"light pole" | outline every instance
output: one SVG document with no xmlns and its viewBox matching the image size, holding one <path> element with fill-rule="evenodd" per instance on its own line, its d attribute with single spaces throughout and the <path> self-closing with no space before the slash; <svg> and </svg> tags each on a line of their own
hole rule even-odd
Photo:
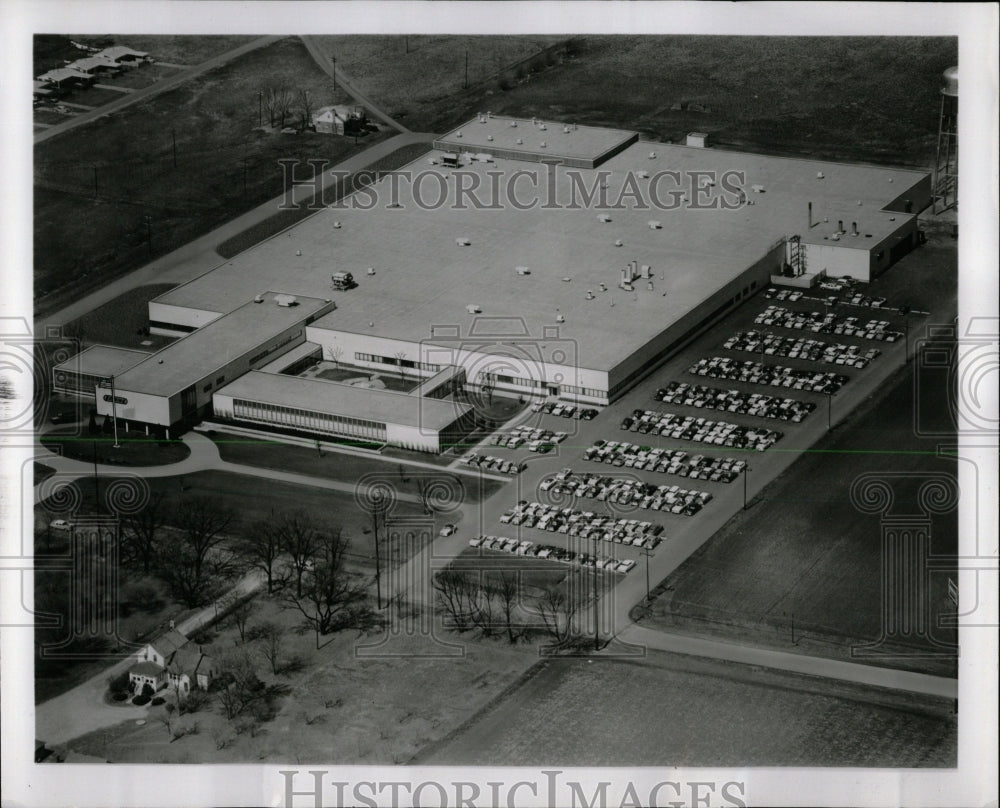
<svg viewBox="0 0 1000 808">
<path fill-rule="evenodd" d="M 646 602 L 649 603 L 650 599 L 650 588 L 649 565 L 649 561 L 651 553 L 649 548 L 643 546 L 643 553 L 645 557 L 646 588 Z"/>
<path fill-rule="evenodd" d="M 832 390 L 827 390 L 828 402 L 828 420 L 827 431 L 830 431 L 832 427 L 832 399 L 835 394 Z"/>
<path fill-rule="evenodd" d="M 748 505 L 747 496 L 747 478 L 750 467 L 748 463 L 744 466 L 743 475 L 743 510 L 747 510 Z"/>
</svg>

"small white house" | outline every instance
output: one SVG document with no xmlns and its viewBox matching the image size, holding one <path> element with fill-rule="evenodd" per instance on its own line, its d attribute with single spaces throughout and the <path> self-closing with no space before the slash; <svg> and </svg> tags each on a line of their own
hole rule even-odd
<svg viewBox="0 0 1000 808">
<path fill-rule="evenodd" d="M 343 135 L 353 133 L 360 130 L 363 126 L 366 118 L 363 108 L 343 105 L 332 105 L 319 108 L 312 116 L 312 123 L 317 133 L 322 133 Z"/>
<path fill-rule="evenodd" d="M 212 658 L 204 654 L 199 646 L 189 642 L 188 638 L 178 630 L 172 629 L 161 637 L 145 646 L 135 655 L 136 663 L 129 670 L 130 689 L 134 692 L 140 692 L 147 683 L 156 691 L 170 683 L 182 693 L 188 692 L 193 684 L 201 689 L 207 689 L 215 675 L 215 666 Z"/>
</svg>

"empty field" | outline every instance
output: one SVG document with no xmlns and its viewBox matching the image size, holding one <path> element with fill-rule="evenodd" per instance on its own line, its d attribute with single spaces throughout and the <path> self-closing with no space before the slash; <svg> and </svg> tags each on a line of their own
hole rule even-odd
<svg viewBox="0 0 1000 808">
<path fill-rule="evenodd" d="M 466 77 L 466 58 L 468 62 L 468 82 L 470 86 L 488 83 L 510 66 L 565 38 L 557 36 L 318 36 L 313 38 L 324 52 L 334 54 L 336 64 L 359 90 L 383 108 L 387 113 L 415 131 L 439 131 L 429 126 L 443 112 L 454 105 L 454 98 L 462 98 Z"/>
<path fill-rule="evenodd" d="M 424 765 L 555 766 L 809 766 L 944 767 L 957 765 L 957 723 L 947 704 L 920 706 L 900 695 L 785 674 L 746 668 L 652 651 L 646 660 L 633 662 L 611 659 L 561 659 L 539 664 L 517 688 L 490 706 L 448 740 L 418 756 L 414 762 Z"/>
<path fill-rule="evenodd" d="M 482 111 L 636 129 L 649 138 L 676 141 L 691 131 L 709 132 L 721 147 L 832 159 L 923 165 L 935 154 L 940 77 L 944 68 L 957 63 L 957 40 L 949 38 L 661 36 L 590 36 L 575 38 L 575 57 L 519 78 L 508 91 L 489 81 L 427 109 L 420 118 L 423 127 L 443 131 Z"/>
<path fill-rule="evenodd" d="M 280 40 L 152 98 L 35 146 L 35 294 L 37 311 L 50 310 L 282 193 L 286 181 L 280 160 L 326 159 L 333 164 L 383 137 L 375 133 L 359 140 L 310 133 L 284 135 L 258 128 L 262 114 L 261 88 L 287 87 L 295 97 L 284 124 L 298 124 L 301 111 L 300 92 L 309 92 L 315 107 L 348 99 L 335 91 L 298 40 Z M 296 176 L 301 179 L 310 172 L 304 164 Z"/>
<path fill-rule="evenodd" d="M 155 351 L 173 342 L 177 338 L 142 333 L 149 326 L 148 302 L 172 288 L 173 284 L 151 284 L 134 288 L 96 308 L 65 326 L 66 334 L 80 340 L 83 347 L 95 344 L 102 344 L 149 351 Z"/>
</svg>

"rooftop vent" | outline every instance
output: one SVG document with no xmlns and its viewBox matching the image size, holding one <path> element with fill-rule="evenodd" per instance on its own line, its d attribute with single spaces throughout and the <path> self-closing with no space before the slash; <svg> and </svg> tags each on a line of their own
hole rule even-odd
<svg viewBox="0 0 1000 808">
<path fill-rule="evenodd" d="M 595 298 L 595 296 L 592 290 L 588 289 L 586 293 L 586 299 L 591 300 Z"/>
<path fill-rule="evenodd" d="M 458 246 L 470 246 L 471 242 L 467 237 L 459 237 L 455 239 Z"/>
<path fill-rule="evenodd" d="M 487 137 L 487 141 L 492 142 L 494 138 L 493 137 L 492 135 L 488 135 Z"/>
<path fill-rule="evenodd" d="M 368 267 L 366 271 L 366 275 L 372 276 L 376 274 L 374 267 Z"/>
<path fill-rule="evenodd" d="M 655 151 L 653 151 L 649 153 L 649 159 L 656 159 L 657 155 Z"/>
<path fill-rule="evenodd" d="M 637 172 L 637 177 L 645 179 L 649 177 L 649 173 L 645 170 L 641 170 Z"/>
<path fill-rule="evenodd" d="M 521 138 L 517 138 L 516 140 L 516 144 L 518 145 L 522 145 L 523 144 L 523 140 Z"/>
<path fill-rule="evenodd" d="M 565 319 L 564 315 L 560 314 L 556 316 L 556 322 L 559 323 L 564 323 Z"/>
<path fill-rule="evenodd" d="M 571 282 L 572 278 L 569 276 L 565 276 L 560 279 L 564 282 Z"/>
<path fill-rule="evenodd" d="M 301 256 L 302 254 L 301 250 L 299 250 L 297 249 L 295 254 L 297 255 L 295 256 Z"/>
<path fill-rule="evenodd" d="M 568 126 L 564 126 L 563 129 L 563 133 L 567 134 L 571 131 Z"/>
<path fill-rule="evenodd" d="M 751 187 L 754 192 L 759 193 L 763 193 L 766 191 L 765 187 L 761 184 L 753 184 Z"/>
<path fill-rule="evenodd" d="M 278 306 L 285 307 L 291 307 L 297 305 L 296 297 L 292 295 L 282 294 L 277 294 L 273 299 Z"/>
<path fill-rule="evenodd" d="M 546 148 L 547 146 L 547 145 L 546 141 L 541 141 L 540 146 L 542 148 Z"/>
<path fill-rule="evenodd" d="M 264 301 L 264 296 L 261 294 L 257 294 L 259 295 L 256 295 L 253 302 L 259 304 L 263 303 Z"/>
<path fill-rule="evenodd" d="M 650 220 L 648 223 L 649 228 L 653 230 L 657 230 L 662 228 L 662 223 L 658 220 Z"/>
<path fill-rule="evenodd" d="M 614 246 L 619 247 L 623 246 L 623 243 L 621 239 L 616 239 L 614 243 Z"/>
<path fill-rule="evenodd" d="M 606 213 L 602 213 L 597 216 L 598 220 L 604 223 L 610 223 L 612 220 L 610 215 Z"/>
<path fill-rule="evenodd" d="M 332 227 L 335 229 L 340 229 L 341 227 L 341 222 L 339 221 L 334 221 Z"/>
<path fill-rule="evenodd" d="M 525 266 L 517 266 L 516 269 L 517 274 L 523 276 L 531 274 L 530 269 Z"/>
<path fill-rule="evenodd" d="M 466 307 L 467 312 L 472 314 L 481 313 L 482 311 L 481 306 L 477 304 L 468 304 Z"/>
<path fill-rule="evenodd" d="M 457 131 L 455 135 L 456 138 L 460 138 L 462 137 L 462 133 L 461 131 Z"/>
<path fill-rule="evenodd" d="M 817 175 L 817 179 L 824 179 L 824 174 L 822 171 L 818 171 L 816 177 Z"/>
<path fill-rule="evenodd" d="M 512 120 L 510 123 L 510 127 L 512 128 L 516 128 L 517 126 L 517 122 Z"/>
<path fill-rule="evenodd" d="M 546 131 L 547 129 L 546 125 L 542 124 L 539 124 L 539 129 L 542 131 Z"/>
</svg>

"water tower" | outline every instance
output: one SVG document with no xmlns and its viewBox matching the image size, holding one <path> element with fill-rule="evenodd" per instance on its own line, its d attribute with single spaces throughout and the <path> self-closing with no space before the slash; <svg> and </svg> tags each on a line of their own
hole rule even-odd
<svg viewBox="0 0 1000 808">
<path fill-rule="evenodd" d="M 943 84 L 941 90 L 941 107 L 936 162 L 934 176 L 934 212 L 938 213 L 953 207 L 957 209 L 958 183 L 958 67 L 949 67 L 942 75 Z"/>
</svg>

